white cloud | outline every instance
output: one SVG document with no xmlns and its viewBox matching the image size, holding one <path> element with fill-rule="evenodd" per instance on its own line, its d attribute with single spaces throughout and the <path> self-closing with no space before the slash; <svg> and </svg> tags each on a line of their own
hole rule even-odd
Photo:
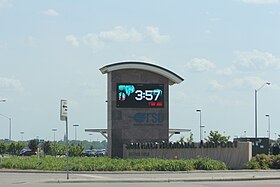
<svg viewBox="0 0 280 187">
<path fill-rule="evenodd" d="M 12 5 L 11 1 L 9 0 L 0 0 L 0 8 L 2 8 L 11 7 Z"/>
<path fill-rule="evenodd" d="M 79 40 L 76 36 L 72 35 L 67 35 L 65 38 L 65 40 L 66 42 L 71 44 L 72 46 L 77 47 L 79 46 Z"/>
<path fill-rule="evenodd" d="M 230 66 L 232 67 L 229 67 L 222 69 L 217 70 L 216 73 L 219 75 L 231 75 L 236 71 L 234 66 Z"/>
<path fill-rule="evenodd" d="M 275 4 L 280 3 L 280 0 L 242 0 L 240 1 L 248 4 Z"/>
<path fill-rule="evenodd" d="M 1 77 L 0 78 L 0 88 L 5 89 L 11 90 L 22 91 L 23 89 L 23 87 L 20 80 L 11 78 Z"/>
<path fill-rule="evenodd" d="M 135 29 L 133 28 L 128 29 L 128 28 L 121 26 L 115 26 L 113 30 L 109 31 L 104 31 L 99 33 L 99 38 L 103 40 L 106 40 L 118 42 L 138 42 L 143 40 L 143 38 L 142 34 Z"/>
<path fill-rule="evenodd" d="M 78 41 L 83 41 L 84 44 L 93 48 L 101 48 L 105 47 L 107 43 L 112 42 L 121 43 L 119 42 L 135 43 L 142 42 L 148 39 L 149 39 L 156 43 L 160 43 L 165 42 L 169 40 L 169 36 L 165 35 L 161 35 L 158 28 L 156 27 L 146 27 L 146 31 L 142 33 L 134 28 L 128 28 L 124 26 L 117 26 L 110 30 L 106 31 L 102 31 L 98 33 L 89 33 L 79 38 L 73 35 L 69 35 L 65 37 L 65 41 L 71 44 L 71 45 L 78 46 L 80 42 Z"/>
<path fill-rule="evenodd" d="M 209 95 L 208 97 L 208 101 L 210 101 L 210 102 L 215 104 L 216 105 L 221 105 L 230 107 L 243 106 L 247 105 L 247 103 L 243 101 L 236 99 L 223 98 L 223 97 L 216 95 Z"/>
<path fill-rule="evenodd" d="M 280 67 L 280 58 L 277 57 L 270 53 L 266 52 L 264 52 L 254 49 L 254 50 L 247 52 L 236 51 L 235 53 L 237 56 L 237 62 L 233 65 L 239 70 L 244 70 L 248 71 L 253 70 L 258 70 L 275 69 L 279 69 Z"/>
<path fill-rule="evenodd" d="M 55 16 L 59 16 L 59 13 L 53 9 L 49 9 L 45 11 L 43 11 L 43 15 L 44 14 L 48 16 L 54 17 Z"/>
<path fill-rule="evenodd" d="M 230 85 L 231 88 L 242 89 L 256 89 L 263 85 L 264 83 L 269 82 L 259 77 L 253 76 L 246 76 L 248 77 L 234 79 L 232 83 Z"/>
<path fill-rule="evenodd" d="M 225 90 L 247 90 L 256 89 L 258 88 L 268 81 L 263 79 L 259 77 L 253 76 L 245 76 L 247 77 L 237 78 L 233 79 L 233 80 L 221 82 L 222 81 L 212 80 L 210 83 L 211 89 L 218 91 Z M 273 86 L 276 88 L 278 88 L 277 84 Z"/>
<path fill-rule="evenodd" d="M 96 49 L 103 48 L 105 45 L 105 43 L 100 39 L 98 35 L 93 33 L 91 33 L 87 34 L 86 36 L 84 36 L 82 40 L 83 40 L 84 44 L 93 48 L 98 48 Z"/>
<path fill-rule="evenodd" d="M 225 86 L 217 81 L 218 80 L 214 80 L 210 82 L 211 87 L 215 90 L 224 90 L 225 88 Z"/>
<path fill-rule="evenodd" d="M 159 29 L 158 27 L 149 26 L 145 28 L 147 29 L 146 30 L 147 34 L 154 42 L 159 43 L 167 42 L 168 41 L 170 37 L 167 35 L 162 35 L 160 34 Z"/>
<path fill-rule="evenodd" d="M 202 58 L 193 58 L 187 65 L 187 69 L 198 72 L 203 72 L 211 70 L 216 68 L 215 64 L 206 59 Z"/>
</svg>

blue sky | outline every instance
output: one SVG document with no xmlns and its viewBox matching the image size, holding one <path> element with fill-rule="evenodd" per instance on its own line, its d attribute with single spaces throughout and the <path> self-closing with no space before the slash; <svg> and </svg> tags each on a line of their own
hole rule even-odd
<svg viewBox="0 0 280 187">
<path fill-rule="evenodd" d="M 112 1 L 95 1 L 91 0 L 79 1 L 60 0 L 40 1 L 0 0 L 0 21 L 1 25 L 0 36 L 0 97 L 8 100 L 4 103 L 0 103 L 0 113 L 12 118 L 12 139 L 21 140 L 20 132 L 24 130 L 24 140 L 38 137 L 51 140 L 53 137 L 52 128 L 57 128 L 57 139 L 63 139 L 65 124 L 59 120 L 59 103 L 61 99 L 67 99 L 69 103 L 69 113 L 70 139 L 74 138 L 74 124 L 78 124 L 78 139 L 89 139 L 89 135 L 84 132 L 84 128 L 106 128 L 106 76 L 100 73 L 99 68 L 111 63 L 129 60 L 150 62 L 168 68 L 183 77 L 185 81 L 170 88 L 170 128 L 190 128 L 194 134 L 195 141 L 199 139 L 199 115 L 195 109 L 202 109 L 202 122 L 207 135 L 211 129 L 232 136 L 249 136 L 254 136 L 254 91 L 268 81 L 272 83 L 258 91 L 259 115 L 258 135 L 263 137 L 267 136 L 268 123 L 265 114 L 271 115 L 271 138 L 280 133 L 279 127 L 280 119 L 279 111 L 280 93 L 279 81 L 280 59 L 279 45 L 280 41 L 280 0 L 223 0 L 205 1 L 199 0 L 185 1 L 181 0 L 163 1 L 130 1 L 126 0 Z M 8 120 L 0 115 L 0 139 L 8 138 Z M 93 140 L 103 140 L 103 137 L 95 134 Z M 179 139 L 178 135 L 173 139 Z"/>
</svg>

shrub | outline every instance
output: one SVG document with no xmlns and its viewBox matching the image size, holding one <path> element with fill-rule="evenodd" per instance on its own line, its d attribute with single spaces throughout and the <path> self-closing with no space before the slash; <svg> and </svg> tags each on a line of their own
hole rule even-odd
<svg viewBox="0 0 280 187">
<path fill-rule="evenodd" d="M 226 170 L 227 168 L 226 164 L 220 161 L 212 160 L 211 159 L 202 157 L 203 158 L 199 158 L 194 161 L 194 165 L 195 169 L 200 170 Z"/>
<path fill-rule="evenodd" d="M 280 169 L 280 155 L 275 155 L 277 156 L 271 155 L 259 154 L 252 158 L 252 160 L 245 164 L 245 167 L 249 169 Z"/>
<path fill-rule="evenodd" d="M 205 170 L 215 170 L 217 169 L 222 170 L 227 168 L 223 162 L 212 160 L 208 158 L 202 158 L 191 160 L 170 160 L 150 158 L 148 159 L 111 159 L 107 157 L 69 157 L 69 169 L 72 171 L 187 171 L 196 169 Z M 38 160 L 37 156 L 27 157 L 12 157 L 3 159 L 1 166 L 3 168 L 30 169 L 64 171 L 66 167 L 66 158 L 57 158 L 53 156 L 48 156 L 48 155 L 39 159 Z"/>
<path fill-rule="evenodd" d="M 259 154 L 255 157 L 256 160 L 259 164 L 262 170 L 263 169 L 269 169 L 272 165 L 272 157 L 271 155 Z"/>
<path fill-rule="evenodd" d="M 261 167 L 259 163 L 259 162 L 254 159 L 252 159 L 252 160 L 246 163 L 245 166 L 247 169 L 261 169 Z"/>
<path fill-rule="evenodd" d="M 273 156 L 272 161 L 271 168 L 274 169 L 280 169 L 280 155 L 275 155 L 277 156 Z"/>
</svg>

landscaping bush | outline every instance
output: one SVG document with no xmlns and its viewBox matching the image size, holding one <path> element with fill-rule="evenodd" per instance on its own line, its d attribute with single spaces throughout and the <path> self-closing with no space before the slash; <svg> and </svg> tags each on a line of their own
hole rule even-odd
<svg viewBox="0 0 280 187">
<path fill-rule="evenodd" d="M 246 163 L 245 166 L 247 169 L 261 169 L 261 167 L 259 163 L 259 162 L 254 159 L 252 159 L 252 160 Z"/>
<path fill-rule="evenodd" d="M 280 155 L 275 155 L 277 156 L 271 155 L 259 154 L 252 158 L 252 160 L 245 164 L 245 167 L 248 169 L 280 169 Z"/>
<path fill-rule="evenodd" d="M 271 167 L 273 169 L 280 169 L 280 155 L 275 155 L 277 156 L 273 156 Z"/>
<path fill-rule="evenodd" d="M 69 167 L 70 171 L 186 171 L 198 169 L 201 170 L 222 170 L 227 169 L 226 165 L 222 162 L 217 161 L 206 158 L 202 158 L 191 160 L 169 160 L 149 158 L 150 159 L 111 159 L 107 157 L 69 157 Z M 39 160 L 37 156 L 25 157 L 18 157 L 14 156 L 16 157 L 4 158 L 2 163 L 0 164 L 0 168 L 21 169 L 51 170 L 60 171 L 64 171 L 66 167 L 66 157 L 61 157 L 57 158 L 53 156 L 49 156 L 41 157 Z"/>
<path fill-rule="evenodd" d="M 195 160 L 194 159 L 194 163 L 195 169 L 200 170 L 226 170 L 227 168 L 226 164 L 222 162 L 214 160 L 210 160 L 212 159 L 201 157 L 203 158 L 199 158 Z"/>
</svg>

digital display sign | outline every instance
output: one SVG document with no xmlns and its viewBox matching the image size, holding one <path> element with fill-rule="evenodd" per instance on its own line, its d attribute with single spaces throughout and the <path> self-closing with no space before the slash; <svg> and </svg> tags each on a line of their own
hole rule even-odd
<svg viewBox="0 0 280 187">
<path fill-rule="evenodd" d="M 123 84 L 117 84 L 117 107 L 120 108 L 163 108 L 164 106 L 164 84 L 144 84 L 136 83 L 131 84 L 129 83 L 125 83 Z"/>
</svg>

